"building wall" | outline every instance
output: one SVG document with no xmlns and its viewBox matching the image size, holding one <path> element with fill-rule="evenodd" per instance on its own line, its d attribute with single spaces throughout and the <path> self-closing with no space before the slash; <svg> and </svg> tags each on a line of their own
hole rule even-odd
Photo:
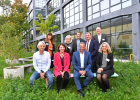
<svg viewBox="0 0 140 100">
<path fill-rule="evenodd" d="M 33 17 L 31 11 L 29 12 L 30 18 L 29 23 L 31 24 L 32 28 L 31 28 L 29 36 L 26 36 L 26 40 L 24 44 L 26 45 L 28 43 L 33 43 L 38 40 L 45 38 L 45 35 L 41 35 L 40 33 L 36 31 L 36 27 L 33 22 L 34 22 L 34 20 L 38 19 L 36 14 L 35 12 L 37 8 L 39 13 L 39 9 L 41 9 L 43 14 L 44 14 L 44 20 L 45 20 L 50 12 L 53 13 L 58 13 L 59 11 L 59 16 L 58 18 L 60 22 L 60 26 L 58 30 L 57 30 L 52 34 L 56 37 L 61 37 L 61 42 L 65 42 L 64 41 L 65 36 L 69 34 L 74 38 L 77 31 L 81 31 L 82 33 L 82 38 L 86 39 L 85 38 L 85 34 L 88 30 L 89 31 L 94 35 L 96 34 L 95 30 L 96 26 L 100 26 L 102 29 L 102 33 L 106 34 L 109 36 L 110 40 L 110 45 L 113 47 L 117 47 L 120 43 L 121 41 L 127 43 L 129 47 L 133 47 L 133 53 L 134 57 L 136 60 L 140 60 L 140 50 L 139 52 L 140 46 L 139 47 L 140 39 L 140 14 L 139 16 L 140 9 L 140 5 L 139 0 L 88 0 L 46 0 L 45 6 L 44 3 L 37 4 L 37 0 L 32 0 L 34 1 L 31 1 L 33 6 L 31 7 L 33 12 Z M 112 24 L 111 20 L 116 19 L 120 17 L 122 17 L 122 23 L 121 25 L 111 26 Z M 126 16 L 132 16 L 131 21 L 132 22 L 126 23 L 123 20 L 123 19 Z M 109 25 L 105 27 L 101 26 L 108 21 L 109 21 Z M 54 1 L 55 3 L 52 7 L 50 6 Z M 45 0 L 38 0 L 39 2 L 43 2 Z M 74 13 L 71 13 L 73 9 Z M 78 8 L 78 12 L 77 10 L 76 8 Z M 113 9 L 116 8 L 117 10 Z M 68 24 L 66 23 L 69 22 Z"/>
</svg>

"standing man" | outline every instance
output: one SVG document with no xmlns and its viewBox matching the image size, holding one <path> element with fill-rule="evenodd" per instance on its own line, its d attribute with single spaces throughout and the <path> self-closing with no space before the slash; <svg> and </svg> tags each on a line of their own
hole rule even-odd
<svg viewBox="0 0 140 100">
<path fill-rule="evenodd" d="M 91 56 L 89 52 L 85 51 L 85 43 L 83 42 L 82 41 L 79 45 L 79 51 L 74 52 L 72 60 L 72 62 L 74 69 L 74 80 L 76 87 L 78 91 L 78 93 L 79 93 L 81 94 L 79 95 L 84 97 L 84 93 L 82 92 L 82 88 L 88 85 L 93 78 L 94 78 L 94 74 L 92 72 L 90 68 L 91 68 L 92 60 L 91 61 Z M 81 84 L 79 80 L 80 75 L 81 76 L 87 76 L 83 83 Z"/>
<path fill-rule="evenodd" d="M 81 42 L 85 42 L 85 40 L 83 39 L 81 39 L 81 33 L 79 32 L 77 32 L 76 36 L 77 38 L 72 40 L 73 44 L 73 50 L 74 52 L 79 51 L 79 43 Z"/>
<path fill-rule="evenodd" d="M 48 80 L 48 88 L 51 89 L 53 84 L 53 77 L 51 72 L 50 69 L 51 60 L 49 52 L 45 51 L 44 52 L 45 47 L 45 43 L 44 41 L 40 41 L 37 46 L 39 50 L 38 52 L 37 50 L 37 52 L 33 54 L 33 65 L 35 70 L 33 74 L 31 76 L 29 80 L 29 82 L 30 88 L 33 84 L 33 81 L 37 80 L 39 78 L 44 79 L 42 78 L 47 78 Z"/>
<path fill-rule="evenodd" d="M 91 57 L 92 61 L 91 69 L 94 74 L 95 71 L 95 74 L 97 70 L 96 65 L 96 61 L 97 59 L 99 46 L 97 41 L 90 38 L 92 38 L 92 37 L 90 32 L 87 32 L 86 35 L 86 43 L 85 41 L 86 47 L 86 51 L 90 52 Z"/>
<path fill-rule="evenodd" d="M 99 27 L 97 27 L 96 30 L 97 34 L 93 36 L 93 39 L 97 41 L 99 45 L 99 46 L 104 42 L 108 42 L 108 38 L 106 34 L 102 34 L 101 32 L 101 28 Z"/>
</svg>

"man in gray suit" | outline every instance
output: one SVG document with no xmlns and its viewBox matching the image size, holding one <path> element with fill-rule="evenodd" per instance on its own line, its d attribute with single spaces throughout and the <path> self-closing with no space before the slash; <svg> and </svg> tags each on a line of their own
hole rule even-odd
<svg viewBox="0 0 140 100">
<path fill-rule="evenodd" d="M 108 42 L 108 38 L 106 34 L 102 34 L 101 32 L 101 28 L 99 27 L 97 27 L 96 30 L 97 34 L 93 36 L 93 39 L 97 41 L 99 45 L 100 48 L 100 45 L 104 42 Z"/>
</svg>

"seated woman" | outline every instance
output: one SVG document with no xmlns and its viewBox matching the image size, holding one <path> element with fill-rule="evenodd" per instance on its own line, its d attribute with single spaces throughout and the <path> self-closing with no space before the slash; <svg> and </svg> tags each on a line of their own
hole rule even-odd
<svg viewBox="0 0 140 100">
<path fill-rule="evenodd" d="M 69 79 L 71 76 L 69 67 L 70 63 L 70 57 L 68 53 L 66 53 L 66 48 L 65 44 L 61 43 L 60 43 L 58 47 L 58 51 L 59 52 L 55 53 L 54 58 L 54 63 L 53 61 L 54 67 L 53 73 L 54 75 L 57 79 L 57 88 L 59 94 L 59 92 L 61 87 L 61 83 L 62 77 L 64 79 L 63 86 L 62 88 L 65 89 L 69 81 Z"/>
<path fill-rule="evenodd" d="M 100 47 L 99 50 L 100 48 L 100 53 L 98 54 L 97 63 L 96 61 L 97 71 L 96 75 L 97 77 L 97 81 L 99 85 L 105 93 L 106 91 L 107 93 L 107 89 L 110 89 L 109 80 L 108 80 L 111 76 L 112 75 L 114 74 L 113 63 L 114 65 L 113 56 L 113 55 L 110 47 L 108 43 L 107 42 L 103 42 Z"/>
</svg>

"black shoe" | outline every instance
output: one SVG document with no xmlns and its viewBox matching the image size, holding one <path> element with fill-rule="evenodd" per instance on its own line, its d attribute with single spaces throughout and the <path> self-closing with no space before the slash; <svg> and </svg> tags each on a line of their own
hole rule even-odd
<svg viewBox="0 0 140 100">
<path fill-rule="evenodd" d="M 85 85 L 81 84 L 82 89 L 84 89 L 84 87 L 87 87 Z"/>
<path fill-rule="evenodd" d="M 79 93 L 81 97 L 84 97 L 84 92 L 83 94 L 82 89 L 81 89 L 79 90 L 78 91 L 78 95 Z"/>
</svg>

